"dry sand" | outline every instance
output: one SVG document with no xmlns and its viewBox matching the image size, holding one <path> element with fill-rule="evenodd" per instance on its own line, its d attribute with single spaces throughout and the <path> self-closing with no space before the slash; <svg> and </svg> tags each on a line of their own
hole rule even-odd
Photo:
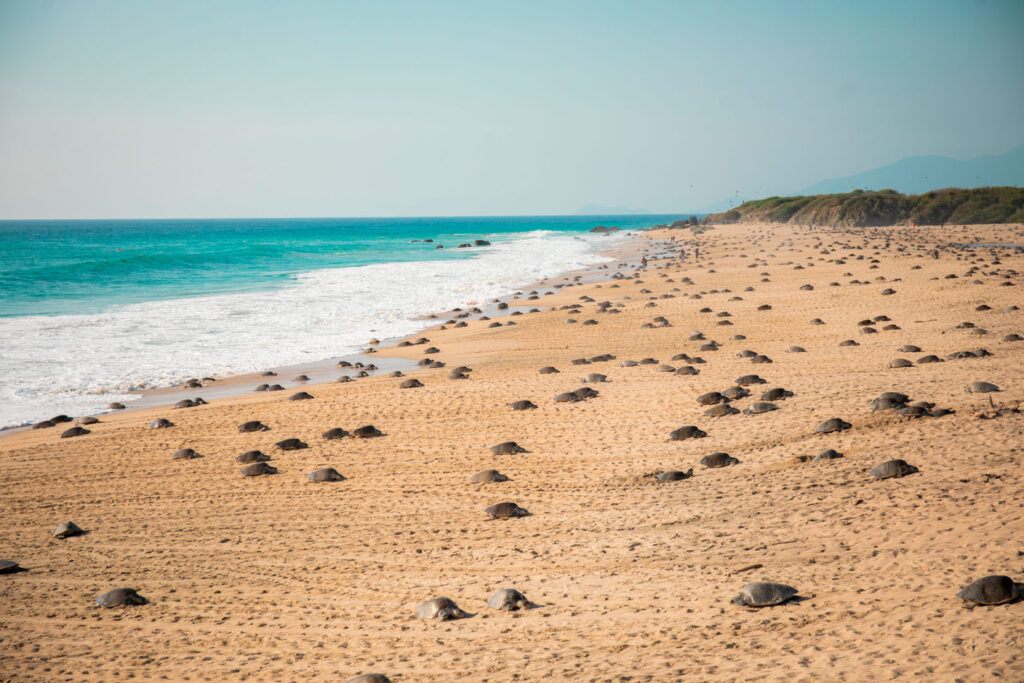
<svg viewBox="0 0 1024 683">
<path fill-rule="evenodd" d="M 953 241 L 1024 243 L 1022 226 L 838 231 L 787 226 L 733 225 L 700 234 L 703 262 L 655 261 L 641 279 L 569 287 L 522 305 L 556 307 L 590 297 L 625 304 L 618 313 L 548 311 L 493 319 L 518 325 L 489 328 L 487 321 L 425 333 L 448 368 L 413 372 L 426 386 L 402 391 L 391 377 L 304 387 L 316 400 L 289 402 L 290 391 L 219 400 L 191 410 L 156 409 L 105 416 L 86 436 L 60 440 L 65 425 L 0 438 L 0 554 L 29 570 L 0 577 L 0 678 L 16 680 L 340 680 L 374 670 L 401 681 L 891 680 L 1024 680 L 1024 603 L 967 609 L 955 595 L 964 584 L 993 572 L 1024 580 L 1023 414 L 980 419 L 990 406 L 1024 401 L 1024 342 L 1000 341 L 1008 333 L 1024 333 L 1024 314 L 1003 308 L 1024 304 L 1024 255 L 999 248 L 1000 264 L 984 249 L 943 252 L 937 261 L 923 250 Z M 767 387 L 785 387 L 795 393 L 771 413 L 710 418 L 694 398 L 753 372 L 769 380 L 732 405 L 745 409 Z M 768 579 L 794 585 L 805 600 L 758 610 L 728 604 L 745 582 Z M 914 419 L 868 410 L 869 400 L 890 389 L 957 411 L 953 416 Z M 657 372 L 655 366 L 619 367 L 624 359 L 668 359 L 681 352 L 705 358 L 696 377 Z M 438 595 L 451 598 L 474 616 L 449 623 L 416 619 L 415 605 Z M 609 375 L 597 398 L 571 405 L 552 401 L 590 371 Z M 488 610 L 485 602 L 498 588 L 519 588 L 539 607 L 515 614 Z M 281 474 L 245 479 L 234 456 L 256 447 L 271 455 Z M 138 589 L 152 604 L 111 610 L 95 606 L 95 595 L 124 585 Z M 889 370 L 890 360 L 980 348 L 993 355 Z M 875 482 L 867 470 L 890 458 L 903 458 L 922 471 L 907 477 Z M 324 441 L 321 432 L 373 423 L 387 434 L 380 439 Z M 514 500 L 533 516 L 489 522 L 485 506 Z M 857 321 L 883 314 L 901 329 L 860 335 Z M 732 468 L 704 469 L 699 459 L 722 450 L 742 461 Z M 348 477 L 343 483 L 311 484 L 305 475 L 328 465 Z M 694 467 L 693 479 L 662 484 L 648 476 L 661 470 Z M 512 477 L 506 483 L 470 484 L 470 475 L 491 466 Z M 668 433 L 682 425 L 699 425 L 707 438 L 670 443 Z M 64 520 L 75 520 L 89 534 L 59 541 L 50 532 Z M 823 435 L 813 429 L 831 416 L 852 422 L 852 430 Z M 491 456 L 489 445 L 516 440 L 528 454 Z M 307 450 L 280 453 L 272 444 L 290 436 L 309 442 Z M 843 460 L 798 463 L 826 447 L 845 453 Z M 964 387 L 977 379 L 1001 386 L 997 394 L 968 394 Z M 240 435 L 235 425 L 255 418 L 273 431 Z M 719 351 L 699 351 L 692 329 L 722 343 Z M 764 353 L 775 362 L 755 365 L 736 355 L 745 348 Z M 576 367 L 569 361 L 605 353 L 616 360 Z M 203 459 L 171 460 L 173 450 L 194 447 Z M 468 380 L 448 380 L 451 366 L 473 367 Z M 540 408 L 516 413 L 506 404 L 528 398 Z M 420 359 L 425 346 L 381 351 Z M 167 430 L 146 429 L 160 415 L 177 423 Z M 673 327 L 641 328 L 659 314 Z M 918 344 L 921 353 L 897 353 L 902 344 Z M 956 326 L 972 320 L 987 336 Z M 681 231 L 649 237 L 694 239 Z M 561 374 L 536 373 L 553 364 Z"/>
</svg>

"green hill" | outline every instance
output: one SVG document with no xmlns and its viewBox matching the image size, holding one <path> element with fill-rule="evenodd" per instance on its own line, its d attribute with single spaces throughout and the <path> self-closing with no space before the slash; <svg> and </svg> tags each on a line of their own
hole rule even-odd
<svg viewBox="0 0 1024 683">
<path fill-rule="evenodd" d="M 729 211 L 707 216 L 703 223 L 769 222 L 843 226 L 848 227 L 881 226 L 912 223 L 920 225 L 999 223 L 1024 223 L 1024 188 L 1008 187 L 987 187 L 974 189 L 941 189 L 917 195 L 903 195 L 893 190 L 871 191 L 856 190 L 850 193 L 807 196 L 777 197 L 748 201 Z"/>
</svg>

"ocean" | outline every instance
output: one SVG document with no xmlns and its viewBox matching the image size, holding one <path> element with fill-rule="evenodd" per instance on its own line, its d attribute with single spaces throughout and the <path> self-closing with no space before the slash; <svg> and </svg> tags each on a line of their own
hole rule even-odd
<svg viewBox="0 0 1024 683">
<path fill-rule="evenodd" d="M 596 225 L 614 225 L 626 231 L 676 220 L 680 215 L 315 219 L 46 221 L 3 221 L 0 229 L 0 428 L 29 423 L 60 413 L 79 415 L 100 413 L 112 401 L 130 402 L 146 389 L 171 385 L 193 376 L 235 374 L 335 357 L 363 349 L 369 339 L 408 335 L 425 326 L 416 318 L 431 312 L 488 301 L 537 280 L 605 261 L 597 252 L 622 238 L 588 233 Z M 489 240 L 490 246 L 456 248 L 477 239 Z"/>
</svg>

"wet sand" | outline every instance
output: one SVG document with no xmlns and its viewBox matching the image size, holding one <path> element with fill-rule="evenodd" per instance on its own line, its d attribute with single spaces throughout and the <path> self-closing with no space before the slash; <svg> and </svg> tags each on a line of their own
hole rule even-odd
<svg viewBox="0 0 1024 683">
<path fill-rule="evenodd" d="M 84 436 L 60 440 L 65 425 L 0 438 L 0 499 L 5 503 L 0 552 L 29 570 L 0 577 L 0 673 L 15 680 L 264 680 L 341 679 L 376 670 L 397 681 L 626 680 L 1020 680 L 1024 675 L 1024 603 L 967 609 L 955 594 L 964 584 L 993 572 L 1024 580 L 1023 414 L 994 410 L 1024 401 L 1024 341 L 1001 341 L 1008 333 L 1024 334 L 1024 298 L 1024 256 L 1009 248 L 944 249 L 955 242 L 1021 244 L 1023 227 L 831 229 L 760 225 L 721 226 L 695 237 L 688 231 L 649 233 L 649 257 L 668 252 L 672 239 L 700 241 L 702 261 L 657 260 L 637 279 L 538 289 L 538 300 L 516 299 L 510 310 L 544 310 L 426 331 L 430 344 L 383 349 L 373 357 L 421 359 L 430 345 L 447 368 L 408 371 L 426 386 L 399 390 L 400 380 L 380 375 L 349 383 L 304 384 L 315 400 L 288 402 L 289 391 L 225 398 L 191 409 L 155 408 L 107 415 Z M 771 386 L 794 392 L 770 413 L 710 418 L 695 398 L 751 373 L 768 380 L 731 405 L 744 410 Z M 798 587 L 801 600 L 758 610 L 729 604 L 745 582 L 774 580 Z M 898 391 L 956 414 L 913 419 L 867 408 L 884 391 Z M 437 596 L 450 597 L 473 617 L 449 622 L 417 619 L 415 605 Z M 126 585 L 139 590 L 152 604 L 107 610 L 94 605 L 96 594 Z M 591 371 L 609 375 L 597 397 L 573 404 L 552 401 Z M 243 479 L 235 455 L 257 448 L 272 456 L 278 475 Z M 514 613 L 489 610 L 485 601 L 501 587 L 522 590 L 538 607 Z M 704 358 L 695 376 L 658 371 L 658 365 L 620 366 L 622 360 L 652 358 L 677 368 L 679 352 Z M 890 458 L 903 458 L 921 471 L 899 479 L 873 480 L 867 470 Z M 321 432 L 369 424 L 384 431 L 381 438 L 323 440 Z M 491 521 L 483 508 L 513 500 L 532 516 Z M 993 355 L 920 365 L 916 359 L 982 347 Z M 49 536 L 58 523 L 72 519 L 90 533 L 61 541 Z M 492 466 L 511 478 L 507 483 L 470 484 L 470 475 Z M 729 452 L 740 464 L 706 470 L 699 459 L 715 451 Z M 669 442 L 668 433 L 683 425 L 698 425 L 707 438 Z M 313 485 L 306 474 L 334 466 L 347 480 Z M 659 483 L 652 473 L 693 467 L 693 479 Z M 841 433 L 817 434 L 814 427 L 835 416 L 853 424 Z M 487 448 L 513 439 L 529 452 L 495 457 Z M 272 444 L 290 436 L 304 439 L 309 449 L 281 453 Z M 986 395 L 964 391 L 974 380 L 996 383 L 1003 391 Z M 844 453 L 842 460 L 799 462 L 827 447 Z M 260 418 L 272 431 L 240 434 L 236 424 Z M 695 329 L 721 345 L 714 352 L 689 339 Z M 171 460 L 172 451 L 192 446 L 203 459 Z M 876 334 L 862 334 L 858 322 L 881 315 Z M 747 348 L 772 358 L 762 365 L 736 355 Z M 576 366 L 572 360 L 613 353 L 615 360 Z M 517 413 L 507 403 L 529 398 L 539 408 Z M 447 379 L 458 364 L 473 368 L 468 380 Z M 156 416 L 175 421 L 171 429 L 147 429 Z M 601 301 L 624 305 L 615 314 L 597 311 Z M 913 367 L 889 369 L 897 356 L 914 361 Z M 659 315 L 672 327 L 644 327 Z M 557 309 L 579 301 L 579 313 Z M 560 374 L 537 374 L 549 364 Z"/>
</svg>

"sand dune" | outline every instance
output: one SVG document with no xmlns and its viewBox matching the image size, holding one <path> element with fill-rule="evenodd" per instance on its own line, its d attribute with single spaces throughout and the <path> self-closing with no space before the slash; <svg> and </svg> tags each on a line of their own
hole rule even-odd
<svg viewBox="0 0 1024 683">
<path fill-rule="evenodd" d="M 1021 680 L 1024 676 L 1024 603 L 969 609 L 955 595 L 964 584 L 991 573 L 1024 580 L 1024 414 L 982 418 L 1024 400 L 1024 343 L 1001 340 L 1024 329 L 1024 300 L 1024 255 L 1008 248 L 947 249 L 950 242 L 1024 243 L 1023 226 L 838 231 L 774 225 L 731 225 L 700 234 L 702 261 L 654 260 L 641 277 L 559 288 L 572 279 L 544 282 L 535 301 L 522 296 L 512 310 L 544 309 L 512 317 L 423 332 L 447 367 L 406 373 L 426 386 L 405 390 L 389 376 L 303 386 L 315 400 L 288 402 L 295 390 L 213 401 L 197 408 L 144 410 L 105 416 L 84 436 L 61 440 L 65 425 L 0 437 L 0 554 L 29 570 L 0 578 L 0 677 L 18 680 L 274 680 L 341 679 L 376 670 L 402 681 L 892 680 Z M 793 391 L 769 413 L 710 418 L 696 396 L 725 389 L 746 373 L 768 380 L 731 405 L 745 409 L 772 386 Z M 759 610 L 729 604 L 745 583 L 758 579 L 797 586 L 802 600 Z M 956 414 L 914 419 L 867 407 L 884 391 L 898 391 Z M 436 596 L 448 596 L 473 617 L 446 623 L 415 618 L 416 605 Z M 95 606 L 95 595 L 124 585 L 137 589 L 151 604 L 110 610 Z M 522 590 L 538 607 L 513 613 L 487 609 L 486 600 L 501 587 Z M 279 475 L 244 478 L 235 456 L 254 448 L 270 455 Z M 608 375 L 597 397 L 574 403 L 553 402 L 592 371 Z M 621 360 L 651 358 L 678 368 L 677 353 L 703 357 L 696 376 L 657 371 L 658 365 L 621 366 Z M 867 470 L 894 457 L 918 466 L 919 474 L 877 482 Z M 651 258 L 694 236 L 682 231 L 647 234 L 646 251 Z M 380 438 L 323 440 L 323 431 L 370 424 L 385 432 Z M 515 520 L 488 520 L 484 507 L 512 501 L 533 513 Z M 984 347 L 991 356 L 918 364 L 917 358 Z M 741 462 L 718 470 L 699 466 L 702 456 L 725 451 Z M 335 467 L 347 480 L 313 485 L 305 475 L 322 467 Z M 58 541 L 50 532 L 67 519 L 89 531 L 83 536 Z M 671 442 L 668 433 L 683 425 L 698 425 L 707 437 Z M 834 416 L 853 424 L 848 431 L 818 435 L 814 427 Z M 653 473 L 693 467 L 693 479 L 659 483 Z M 511 481 L 473 485 L 472 474 L 496 468 Z M 511 439 L 529 452 L 492 456 L 488 447 Z M 422 358 L 423 346 L 383 349 L 378 355 Z M 845 454 L 840 460 L 798 462 L 828 447 Z M 242 435 L 235 425 L 257 418 L 272 430 Z M 282 453 L 273 444 L 293 436 L 310 448 Z M 721 346 L 713 352 L 688 339 L 696 329 Z M 974 380 L 996 383 L 995 394 L 967 393 Z M 858 321 L 883 315 L 874 334 L 861 333 Z M 613 353 L 615 360 L 576 366 L 571 360 Z M 773 362 L 758 365 L 736 355 L 749 348 Z M 172 461 L 171 453 L 189 446 L 204 457 Z M 466 381 L 446 378 L 456 364 L 473 368 Z M 513 412 L 508 403 L 529 398 L 538 409 Z M 616 315 L 596 311 L 601 301 L 624 304 Z M 577 315 L 556 309 L 591 296 Z M 156 416 L 173 420 L 172 429 L 147 429 Z M 898 356 L 915 362 L 911 368 L 888 369 Z M 626 267 L 601 272 L 635 273 L 635 253 Z M 641 327 L 661 315 L 672 327 Z M 201 388 L 172 398 L 202 396 Z"/>
</svg>

